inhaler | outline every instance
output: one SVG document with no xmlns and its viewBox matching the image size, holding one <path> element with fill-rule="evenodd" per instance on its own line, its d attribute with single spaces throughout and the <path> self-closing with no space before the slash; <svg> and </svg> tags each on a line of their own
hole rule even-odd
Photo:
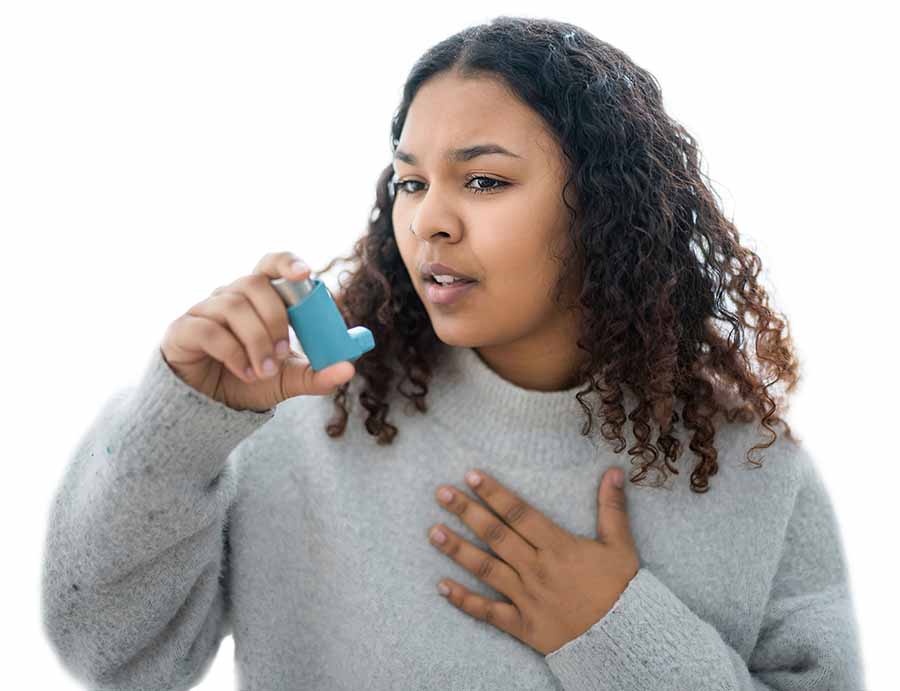
<svg viewBox="0 0 900 691">
<path fill-rule="evenodd" d="M 272 279 L 270 283 L 282 299 L 287 309 L 289 321 L 313 370 L 317 372 L 338 362 L 355 360 L 376 346 L 373 335 L 369 329 L 359 326 L 348 328 L 328 288 L 321 279 L 311 277 L 304 280 L 292 281 L 284 278 Z"/>
</svg>

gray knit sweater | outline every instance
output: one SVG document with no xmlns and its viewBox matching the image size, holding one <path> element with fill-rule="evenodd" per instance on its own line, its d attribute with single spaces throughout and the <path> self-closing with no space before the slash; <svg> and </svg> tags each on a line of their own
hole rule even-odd
<svg viewBox="0 0 900 691">
<path fill-rule="evenodd" d="M 392 444 L 379 447 L 362 426 L 367 412 L 354 398 L 345 436 L 331 439 L 323 429 L 335 410 L 331 397 L 295 397 L 266 412 L 236 411 L 195 391 L 176 376 L 155 348 L 139 384 L 113 393 L 73 451 L 49 514 L 42 586 L 42 616 L 47 639 L 67 671 L 93 689 L 188 689 L 201 681 L 226 634 L 234 636 L 236 687 L 239 691 L 402 689 L 596 689 L 613 690 L 800 689 L 859 691 L 865 687 L 855 614 L 838 524 L 825 487 L 807 450 L 783 437 L 763 452 L 763 467 L 755 470 L 744 461 L 747 448 L 770 437 L 756 425 L 722 424 L 716 435 L 719 468 L 706 495 L 691 493 L 688 481 L 694 454 L 686 447 L 667 489 L 625 485 L 630 525 L 642 566 L 610 611 L 587 631 L 545 656 L 491 624 L 474 618 L 437 594 L 436 583 L 446 576 L 495 601 L 505 598 L 428 542 L 427 529 L 441 521 L 487 553 L 488 547 L 434 499 L 438 484 L 451 484 L 475 497 L 462 478 L 469 468 L 482 468 L 565 529 L 596 538 L 597 491 L 603 472 L 612 465 L 630 470 L 629 458 L 595 432 L 581 437 L 584 414 L 573 390 L 556 392 L 527 391 L 498 376 L 469 348 L 447 347 L 427 396 L 429 412 L 417 413 L 397 394 L 388 419 L 400 429 Z M 634 442 L 629 423 L 622 429 L 630 446 Z M 362 377 L 356 376 L 350 390 L 355 398 Z"/>
</svg>

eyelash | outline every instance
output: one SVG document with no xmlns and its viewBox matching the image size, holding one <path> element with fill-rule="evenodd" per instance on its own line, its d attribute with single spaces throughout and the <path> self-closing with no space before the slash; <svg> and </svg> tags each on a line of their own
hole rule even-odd
<svg viewBox="0 0 900 691">
<path fill-rule="evenodd" d="M 487 189 L 471 188 L 474 194 L 487 193 L 492 193 L 509 185 L 509 183 L 486 176 L 475 175 L 467 178 L 467 184 L 475 180 L 488 180 L 497 184 L 493 187 Z M 394 189 L 406 194 L 414 194 L 404 188 L 403 185 L 410 183 L 424 184 L 418 181 L 412 180 L 400 180 L 392 182 Z"/>
</svg>

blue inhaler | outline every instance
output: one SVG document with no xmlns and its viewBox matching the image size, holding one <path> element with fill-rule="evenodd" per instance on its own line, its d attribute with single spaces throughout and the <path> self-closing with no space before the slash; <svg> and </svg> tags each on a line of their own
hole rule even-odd
<svg viewBox="0 0 900 691">
<path fill-rule="evenodd" d="M 343 360 L 352 361 L 375 347 L 374 337 L 370 330 L 362 326 L 347 329 L 346 324 L 325 283 L 320 279 L 309 278 L 298 281 L 279 278 L 269 281 L 286 306 L 289 321 L 313 370 L 318 371 Z"/>
</svg>

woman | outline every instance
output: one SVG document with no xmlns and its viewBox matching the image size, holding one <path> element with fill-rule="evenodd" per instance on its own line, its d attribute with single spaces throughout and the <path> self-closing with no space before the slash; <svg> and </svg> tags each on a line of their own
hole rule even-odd
<svg viewBox="0 0 900 691">
<path fill-rule="evenodd" d="M 368 230 L 355 246 L 356 267 L 337 298 L 345 319 L 371 329 L 377 346 L 354 363 L 353 378 L 336 387 L 334 420 L 322 397 L 300 395 L 309 369 L 297 353 L 284 360 L 269 381 L 229 383 L 272 392 L 272 407 L 241 406 L 193 388 L 159 349 L 137 388 L 109 404 L 75 454 L 51 517 L 44 587 L 48 636 L 74 674 L 112 688 L 186 688 L 202 676 L 225 634 L 234 634 L 239 688 L 792 689 L 863 689 L 862 668 L 845 559 L 834 512 L 813 460 L 775 412 L 785 402 L 767 389 L 780 380 L 792 391 L 799 373 L 789 337 L 758 282 L 759 258 L 743 246 L 702 177 L 694 139 L 664 112 L 658 84 L 623 53 L 570 23 L 502 17 L 439 42 L 413 68 L 392 126 L 392 163 L 382 172 Z M 269 255 L 252 278 L 223 290 L 255 301 L 247 286 L 274 276 L 307 276 L 291 270 L 292 252 Z M 396 392 L 415 404 L 398 427 L 387 420 Z M 366 410 L 348 425 L 350 405 L 357 401 Z M 771 435 L 766 445 L 752 445 L 761 428 Z M 458 487 L 472 470 L 481 482 Z M 602 439 L 590 434 L 597 413 Z"/>
</svg>

